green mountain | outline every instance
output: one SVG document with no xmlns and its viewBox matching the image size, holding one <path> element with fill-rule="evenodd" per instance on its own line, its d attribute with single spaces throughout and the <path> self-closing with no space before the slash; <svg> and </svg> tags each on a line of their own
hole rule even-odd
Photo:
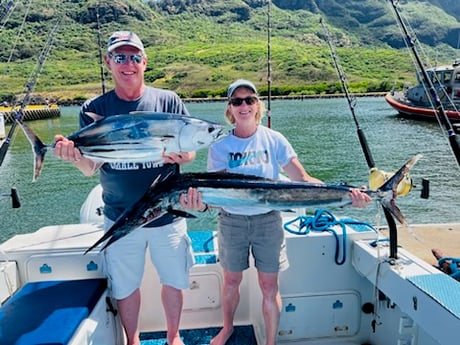
<svg viewBox="0 0 460 345">
<path fill-rule="evenodd" d="M 156 1 L 86 0 L 47 0 L 23 2 L 8 0 L 0 0 L 0 100 L 10 99 L 29 88 L 34 75 L 40 76 L 33 90 L 40 95 L 66 100 L 82 100 L 101 92 L 101 67 L 99 56 L 110 33 L 116 30 L 132 30 L 139 34 L 144 42 L 149 59 L 149 67 L 146 73 L 147 82 L 158 87 L 175 89 L 182 97 L 217 97 L 223 95 L 228 84 L 238 77 L 251 78 L 260 88 L 262 93 L 266 92 L 268 68 L 267 62 L 268 12 L 270 8 L 271 33 L 270 37 L 272 92 L 280 95 L 330 93 L 340 92 L 340 86 L 320 22 L 321 17 L 326 24 L 352 92 L 388 91 L 393 85 L 415 81 L 415 68 L 388 1 L 377 0 L 273 0 L 269 7 L 267 0 L 160 0 Z M 460 34 L 460 6 L 458 0 L 401 0 L 398 7 L 423 47 L 424 58 L 431 63 L 451 63 L 458 53 Z M 48 55 L 40 57 L 46 43 L 58 22 L 60 23 Z M 105 75 L 107 88 L 111 88 L 110 77 Z M 43 68 L 37 73 L 39 61 L 44 62 Z"/>
</svg>

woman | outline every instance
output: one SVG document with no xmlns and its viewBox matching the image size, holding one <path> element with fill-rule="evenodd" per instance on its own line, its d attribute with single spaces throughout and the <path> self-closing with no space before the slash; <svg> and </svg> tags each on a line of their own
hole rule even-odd
<svg viewBox="0 0 460 345">
<path fill-rule="evenodd" d="M 218 215 L 218 230 L 219 260 L 223 268 L 224 280 L 222 295 L 223 303 L 223 328 L 211 341 L 211 345 L 224 345 L 232 335 L 234 316 L 239 303 L 239 289 L 243 276 L 243 271 L 249 268 L 249 253 L 252 253 L 257 271 L 259 284 L 262 294 L 262 308 L 266 332 L 266 345 L 275 345 L 281 309 L 281 299 L 278 287 L 278 272 L 288 267 L 284 235 L 280 213 L 269 208 L 223 207 Z M 318 179 L 311 176 L 304 169 L 291 145 L 282 134 L 260 124 L 265 110 L 263 102 L 259 99 L 255 85 L 247 80 L 239 79 L 230 85 L 227 92 L 228 102 L 225 115 L 226 119 L 233 127 L 229 134 L 209 147 L 208 160 L 208 172 L 228 172 L 260 176 L 279 180 L 281 171 L 285 172 L 291 180 L 315 183 L 323 183 Z M 204 210 L 208 207 L 201 202 L 201 194 L 193 188 L 180 198 L 184 207 Z M 370 198 L 358 190 L 352 190 L 353 206 L 364 207 L 370 202 Z"/>
</svg>

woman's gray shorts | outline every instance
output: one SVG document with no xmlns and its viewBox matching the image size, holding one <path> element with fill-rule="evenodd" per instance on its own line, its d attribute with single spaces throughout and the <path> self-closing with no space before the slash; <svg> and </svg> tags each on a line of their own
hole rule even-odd
<svg viewBox="0 0 460 345">
<path fill-rule="evenodd" d="M 219 256 L 220 263 L 225 270 L 232 272 L 239 272 L 243 271 L 249 267 L 249 253 L 250 249 L 254 258 L 256 268 L 260 271 L 266 273 L 275 273 L 287 269 L 289 265 L 286 252 L 286 247 L 280 212 L 276 211 L 272 211 L 264 214 L 247 216 L 231 214 L 221 209 L 218 219 L 219 230 L 218 234 Z"/>
</svg>

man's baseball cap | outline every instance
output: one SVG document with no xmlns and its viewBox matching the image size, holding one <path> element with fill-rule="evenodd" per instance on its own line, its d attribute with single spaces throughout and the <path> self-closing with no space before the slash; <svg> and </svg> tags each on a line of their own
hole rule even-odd
<svg viewBox="0 0 460 345">
<path fill-rule="evenodd" d="M 228 99 L 230 99 L 236 89 L 240 87 L 245 87 L 252 90 L 257 94 L 257 90 L 254 84 L 251 82 L 247 80 L 243 79 L 238 79 L 228 87 L 227 94 Z"/>
<path fill-rule="evenodd" d="M 138 49 L 144 54 L 144 47 L 142 42 L 138 36 L 134 33 L 129 31 L 117 31 L 112 34 L 109 39 L 107 45 L 107 51 L 110 53 L 115 49 L 122 46 L 130 46 L 134 47 Z"/>
</svg>

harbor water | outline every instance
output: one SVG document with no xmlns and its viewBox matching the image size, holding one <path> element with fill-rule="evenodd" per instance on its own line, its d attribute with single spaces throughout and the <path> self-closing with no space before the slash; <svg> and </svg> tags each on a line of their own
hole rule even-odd
<svg viewBox="0 0 460 345">
<path fill-rule="evenodd" d="M 358 99 L 355 109 L 359 123 L 365 135 L 376 166 L 387 172 L 395 171 L 416 154 L 423 154 L 422 158 L 410 172 L 415 186 L 409 195 L 397 198 L 397 203 L 409 223 L 439 223 L 460 221 L 460 171 L 450 148 L 448 140 L 439 124 L 400 119 L 381 97 L 364 97 Z M 6 198 L 0 199 L 0 242 L 15 234 L 28 233 L 48 225 L 78 223 L 80 208 L 87 195 L 98 182 L 98 177 L 85 177 L 69 163 L 56 159 L 51 151 L 47 154 L 41 177 L 36 182 L 32 182 L 33 170 L 33 156 L 30 145 L 21 130 L 17 128 L 6 157 L 0 169 L 0 195 L 9 194 L 12 187 L 17 189 L 22 206 L 16 209 L 11 208 L 11 201 Z M 275 100 L 271 102 L 271 127 L 283 133 L 292 144 L 305 168 L 312 175 L 332 184 L 345 183 L 356 186 L 368 185 L 369 172 L 357 134 L 357 129 L 345 98 L 331 98 L 333 99 Z M 77 130 L 79 107 L 61 107 L 61 118 L 28 122 L 44 143 L 52 144 L 55 134 L 67 135 Z M 327 209 L 337 216 L 348 216 L 377 225 L 386 225 L 380 205 L 374 204 L 365 209 L 333 208 Z M 186 104 L 192 115 L 216 122 L 224 123 L 225 102 L 191 103 Z M 197 218 L 187 221 L 191 230 L 215 227 L 216 212 L 212 211 L 205 214 L 197 214 Z M 197 159 L 192 163 L 183 167 L 183 171 L 206 171 L 206 150 L 197 152 Z M 428 199 L 420 198 L 422 178 L 430 181 L 430 194 Z M 312 214 L 315 209 L 306 209 L 307 214 Z"/>
</svg>

